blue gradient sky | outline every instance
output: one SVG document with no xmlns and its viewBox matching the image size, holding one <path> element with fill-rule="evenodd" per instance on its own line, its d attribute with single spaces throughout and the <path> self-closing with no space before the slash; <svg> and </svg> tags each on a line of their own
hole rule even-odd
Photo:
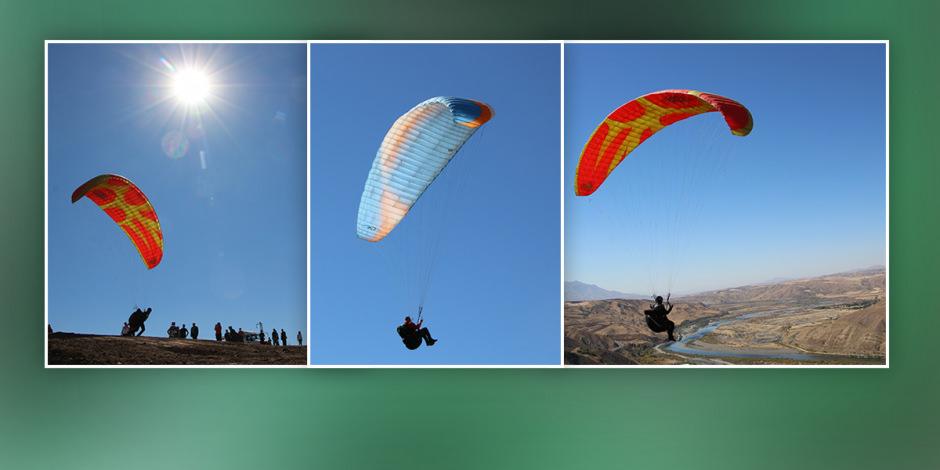
<svg viewBox="0 0 940 470">
<path fill-rule="evenodd" d="M 566 47 L 565 98 L 565 277 L 631 293 L 689 292 L 747 284 L 778 278 L 816 275 L 885 264 L 886 227 L 885 45 L 876 44 L 786 45 L 570 45 Z M 573 190 L 576 165 L 583 146 L 602 119 L 618 106 L 643 94 L 669 88 L 693 89 L 725 95 L 747 105 L 755 119 L 754 131 L 748 137 L 733 137 L 718 114 L 699 115 L 661 131 L 626 158 L 594 196 L 576 197 Z"/>
<path fill-rule="evenodd" d="M 251 331 L 262 320 L 268 333 L 274 327 L 286 329 L 293 344 L 297 330 L 306 331 L 306 151 L 305 144 L 306 56 L 304 44 L 234 45 L 108 45 L 51 44 L 48 57 L 48 309 L 51 325 L 58 331 L 117 334 L 136 305 L 153 308 L 146 335 L 163 336 L 170 322 L 200 325 L 202 337 L 210 338 L 215 322 Z M 166 248 L 161 264 L 148 271 L 131 242 L 119 227 L 86 197 L 72 205 L 70 193 L 87 180 L 102 173 L 116 173 L 132 179 L 150 199 L 161 221 Z M 212 112 L 204 113 L 201 132 L 193 119 L 184 120 L 176 99 L 171 98 L 169 70 L 197 63 L 211 74 L 213 96 L 206 102 Z M 186 153 L 173 159 L 163 149 L 162 140 L 173 131 L 181 131 L 190 142 Z"/>
<path fill-rule="evenodd" d="M 559 358 L 560 312 L 559 297 L 560 206 L 559 193 L 559 45 L 311 45 L 311 361 L 316 364 L 557 364 Z M 365 180 L 380 143 L 394 120 L 427 98 L 444 95 L 475 99 L 492 105 L 496 116 L 472 137 L 399 226 L 383 241 L 372 244 L 356 237 L 356 215 Z M 406 351 L 394 330 L 405 314 L 413 314 L 418 301 L 408 272 L 429 258 L 421 256 L 424 224 L 433 232 L 445 227 L 436 256 L 425 310 L 426 324 L 441 341 L 433 347 Z"/>
</svg>

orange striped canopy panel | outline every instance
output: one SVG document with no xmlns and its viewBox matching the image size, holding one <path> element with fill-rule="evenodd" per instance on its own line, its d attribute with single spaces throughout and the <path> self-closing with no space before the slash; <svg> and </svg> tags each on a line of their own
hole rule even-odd
<svg viewBox="0 0 940 470">
<path fill-rule="evenodd" d="M 586 196 L 595 192 L 622 160 L 644 141 L 660 130 L 674 123 L 696 115 L 716 111 L 721 113 L 734 135 L 745 136 L 752 130 L 753 122 L 750 112 L 741 104 L 723 96 L 691 90 L 665 90 L 644 95 L 617 108 L 597 127 L 582 151 L 577 168 L 575 191 L 577 196 Z"/>
<path fill-rule="evenodd" d="M 126 178 L 111 174 L 104 174 L 93 178 L 80 186 L 73 193 L 71 199 L 73 204 L 85 195 L 95 203 L 113 220 L 121 227 L 135 245 L 148 269 L 152 269 L 160 263 L 163 255 L 163 237 L 158 218 L 149 200 L 139 188 Z"/>
</svg>

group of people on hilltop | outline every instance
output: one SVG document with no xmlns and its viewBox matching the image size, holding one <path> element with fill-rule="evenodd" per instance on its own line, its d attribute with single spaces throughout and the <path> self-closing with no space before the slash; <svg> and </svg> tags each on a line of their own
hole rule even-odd
<svg viewBox="0 0 940 470">
<path fill-rule="evenodd" d="M 177 327 L 175 322 L 171 322 L 171 324 L 167 331 L 168 337 L 171 338 L 176 338 L 185 339 L 189 337 L 194 340 L 198 340 L 199 333 L 199 329 L 196 323 L 192 323 L 191 329 L 187 329 L 185 323 L 181 327 Z"/>
<path fill-rule="evenodd" d="M 281 345 L 286 346 L 288 345 L 288 338 L 287 334 L 284 329 L 281 329 L 279 334 L 276 328 L 273 328 L 270 337 L 270 341 L 265 340 L 263 330 L 261 333 L 261 342 L 265 344 L 269 343 L 275 346 Z M 302 346 L 303 337 L 301 332 L 299 330 L 296 336 L 297 344 Z"/>
<path fill-rule="evenodd" d="M 121 336 L 141 336 L 145 330 L 144 322 L 148 319 L 152 309 L 148 308 L 144 310 L 137 308 L 123 325 Z M 179 327 L 174 320 L 167 330 L 167 336 L 171 338 L 199 340 L 199 328 L 194 322 L 189 329 L 184 323 Z M 245 342 L 247 335 L 240 327 L 237 331 L 231 326 L 223 333 L 223 327 L 219 321 L 214 325 L 215 341 L 240 342 Z M 282 328 L 279 333 L 276 329 L 272 329 L 270 342 L 266 341 L 263 330 L 259 335 L 261 343 L 277 346 L 281 345 L 288 346 L 287 332 Z M 303 346 L 303 334 L 298 330 L 296 337 L 298 345 Z"/>
<path fill-rule="evenodd" d="M 259 343 L 277 346 L 288 346 L 288 336 L 284 328 L 278 333 L 277 329 L 272 329 L 270 339 L 267 339 L 263 330 L 258 333 L 246 333 L 240 327 L 237 331 L 230 325 L 223 335 L 221 323 L 217 323 L 215 327 L 216 335 L 216 341 L 239 342 L 246 342 L 251 334 L 255 336 Z M 303 335 L 299 330 L 296 335 L 297 345 L 303 346 Z"/>
<path fill-rule="evenodd" d="M 240 327 L 236 332 L 232 326 L 229 326 L 224 335 L 224 340 L 227 342 L 245 342 L 245 338 L 246 336 L 243 330 Z M 218 332 L 221 331 L 221 324 L 217 322 L 216 327 L 217 334 L 216 335 L 216 341 L 222 341 L 223 339 Z"/>
</svg>

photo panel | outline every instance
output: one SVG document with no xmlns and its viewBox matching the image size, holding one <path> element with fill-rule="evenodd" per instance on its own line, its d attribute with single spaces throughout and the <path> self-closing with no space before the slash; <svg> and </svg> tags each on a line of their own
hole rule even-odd
<svg viewBox="0 0 940 470">
<path fill-rule="evenodd" d="M 306 365 L 306 244 L 306 128 L 306 43 L 123 43 L 47 42 L 47 291 L 47 366 Z"/>
<path fill-rule="evenodd" d="M 311 364 L 315 366 L 560 366 L 560 137 L 560 43 L 320 43 L 310 46 L 311 258 Z"/>
<path fill-rule="evenodd" d="M 581 43 L 565 45 L 564 276 L 564 357 L 566 366 L 664 366 L 887 367 L 887 45 L 886 41 L 812 43 Z"/>
</svg>

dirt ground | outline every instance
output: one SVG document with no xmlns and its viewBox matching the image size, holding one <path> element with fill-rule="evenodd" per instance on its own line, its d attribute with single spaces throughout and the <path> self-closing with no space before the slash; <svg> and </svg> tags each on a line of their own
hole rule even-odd
<svg viewBox="0 0 940 470">
<path fill-rule="evenodd" d="M 306 364 L 306 346 L 295 346 L 279 347 L 259 344 L 218 342 L 211 340 L 172 339 L 168 338 L 107 336 L 66 333 L 53 333 L 48 340 L 48 360 L 50 365 L 302 365 Z"/>
</svg>

